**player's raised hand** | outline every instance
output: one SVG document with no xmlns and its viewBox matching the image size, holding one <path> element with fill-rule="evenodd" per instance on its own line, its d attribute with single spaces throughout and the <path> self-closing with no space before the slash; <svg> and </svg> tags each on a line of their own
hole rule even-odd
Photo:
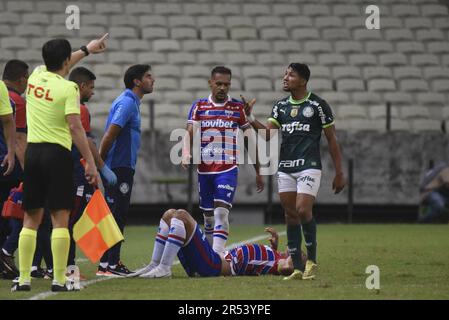
<svg viewBox="0 0 449 320">
<path fill-rule="evenodd" d="M 106 48 L 106 41 L 109 36 L 109 33 L 105 33 L 101 38 L 90 41 L 88 45 L 86 46 L 90 54 L 96 54 L 104 52 Z"/>
<path fill-rule="evenodd" d="M 189 167 L 191 160 L 192 156 L 189 154 L 183 154 L 182 159 L 181 166 L 185 169 L 187 170 Z"/>
<path fill-rule="evenodd" d="M 343 174 L 344 173 L 338 173 L 334 178 L 332 186 L 332 190 L 334 191 L 334 194 L 337 194 L 341 192 L 345 186 L 346 184 L 346 180 Z"/>
<path fill-rule="evenodd" d="M 273 249 L 276 250 L 277 250 L 278 246 L 278 241 L 279 237 L 277 232 L 272 228 L 271 227 L 267 227 L 266 229 L 265 227 L 265 232 L 266 232 L 270 233 L 271 237 L 269 239 L 270 244 Z"/>
<path fill-rule="evenodd" d="M 244 105 L 245 114 L 248 116 L 251 114 L 253 107 L 256 102 L 256 99 L 254 98 L 250 101 L 248 102 L 243 95 L 240 95 L 241 98 Z"/>
<path fill-rule="evenodd" d="M 264 189 L 264 181 L 262 176 L 258 174 L 256 176 L 256 182 L 257 190 L 256 188 L 257 193 L 259 193 L 263 191 Z"/>
</svg>

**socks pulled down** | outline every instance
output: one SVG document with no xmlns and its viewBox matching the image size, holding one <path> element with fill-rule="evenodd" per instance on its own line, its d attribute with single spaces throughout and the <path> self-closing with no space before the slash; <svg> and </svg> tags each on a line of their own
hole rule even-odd
<svg viewBox="0 0 449 320">
<path fill-rule="evenodd" d="M 169 232 L 169 227 L 166 222 L 162 219 L 161 218 L 159 225 L 158 231 L 156 235 L 153 250 L 151 261 L 152 264 L 158 265 L 160 262 L 165 248 L 166 242 L 168 238 Z"/>
<path fill-rule="evenodd" d="M 65 284 L 66 276 L 65 277 L 68 256 L 70 244 L 70 236 L 68 228 L 54 228 L 52 233 L 51 240 L 51 248 L 53 255 L 53 259 L 54 279 L 58 284 L 63 285 Z"/>
<path fill-rule="evenodd" d="M 185 226 L 183 221 L 176 218 L 172 218 L 171 221 L 168 235 L 163 252 L 159 266 L 168 269 L 172 266 L 175 258 L 180 249 L 184 244 L 186 240 L 186 231 Z"/>
<path fill-rule="evenodd" d="M 312 216 L 312 218 L 309 222 L 305 223 L 302 224 L 302 229 L 304 236 L 305 244 L 307 251 L 307 259 L 312 260 L 315 264 L 316 262 L 317 244 L 316 237 L 317 229 L 317 225 L 315 220 Z"/>
<path fill-rule="evenodd" d="M 38 231 L 23 227 L 20 233 L 18 246 L 19 250 L 19 272 L 20 270 L 19 284 L 22 285 L 26 282 L 30 282 L 31 278 L 31 269 L 33 258 L 35 252 L 36 246 L 36 242 L 37 232 Z"/>
<path fill-rule="evenodd" d="M 204 220 L 204 229 L 207 241 L 208 241 L 211 246 L 213 245 L 214 224 L 215 219 L 213 215 L 209 216 L 205 214 L 203 214 Z"/>
<path fill-rule="evenodd" d="M 301 225 L 287 225 L 287 242 L 288 250 L 293 262 L 294 268 L 299 270 L 304 271 L 304 266 L 301 260 L 301 246 L 302 238 Z"/>
<path fill-rule="evenodd" d="M 215 222 L 213 234 L 213 250 L 218 253 L 224 253 L 226 244 L 228 238 L 229 230 L 229 222 L 228 218 L 229 214 L 229 209 L 222 207 L 218 207 L 214 209 L 214 214 Z"/>
</svg>

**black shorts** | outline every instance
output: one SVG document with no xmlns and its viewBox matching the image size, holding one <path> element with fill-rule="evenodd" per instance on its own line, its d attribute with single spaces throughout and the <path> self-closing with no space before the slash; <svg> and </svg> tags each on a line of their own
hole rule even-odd
<svg viewBox="0 0 449 320">
<path fill-rule="evenodd" d="M 73 167 L 73 163 L 70 151 L 63 147 L 57 144 L 47 143 L 29 143 L 26 150 L 25 157 L 23 204 L 25 210 L 44 208 L 51 210 L 59 210 L 63 209 L 72 210 L 74 205 L 74 194 L 75 190 L 74 186 Z"/>
</svg>

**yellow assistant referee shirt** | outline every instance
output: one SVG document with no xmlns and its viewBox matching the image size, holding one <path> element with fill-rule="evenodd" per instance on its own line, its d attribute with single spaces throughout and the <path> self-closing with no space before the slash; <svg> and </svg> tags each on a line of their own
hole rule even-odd
<svg viewBox="0 0 449 320">
<path fill-rule="evenodd" d="M 28 79 L 28 86 L 26 94 L 27 108 L 27 124 L 28 130 L 27 141 L 30 143 L 51 143 L 58 144 L 71 151 L 72 140 L 69 127 L 66 119 L 66 115 L 73 114 L 80 114 L 80 103 L 79 90 L 77 84 L 71 81 L 66 80 L 59 75 L 47 71 L 45 66 L 40 66 L 35 69 Z"/>
<path fill-rule="evenodd" d="M 8 115 L 13 113 L 13 111 L 11 105 L 7 88 L 4 82 L 0 80 L 0 116 Z"/>
</svg>

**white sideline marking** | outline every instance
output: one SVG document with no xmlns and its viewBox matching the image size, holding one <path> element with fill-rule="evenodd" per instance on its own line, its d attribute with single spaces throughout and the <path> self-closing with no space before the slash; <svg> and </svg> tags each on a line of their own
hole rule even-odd
<svg viewBox="0 0 449 320">
<path fill-rule="evenodd" d="M 229 250 L 238 246 L 258 241 L 269 238 L 269 234 L 263 234 L 246 240 L 240 241 L 242 242 L 233 243 L 227 246 L 226 249 Z M 82 281 L 81 284 L 83 288 L 85 288 L 90 285 L 99 282 L 113 279 L 117 279 L 120 277 L 104 277 L 102 278 L 98 278 L 87 281 Z M 58 294 L 58 292 L 47 291 L 38 294 L 28 299 L 29 300 L 41 300 Z M 286 234 L 286 230 L 278 233 L 281 236 Z M 87 261 L 89 260 L 81 258 L 76 261 Z M 181 262 L 177 261 L 173 263 L 176 265 Z"/>
</svg>

